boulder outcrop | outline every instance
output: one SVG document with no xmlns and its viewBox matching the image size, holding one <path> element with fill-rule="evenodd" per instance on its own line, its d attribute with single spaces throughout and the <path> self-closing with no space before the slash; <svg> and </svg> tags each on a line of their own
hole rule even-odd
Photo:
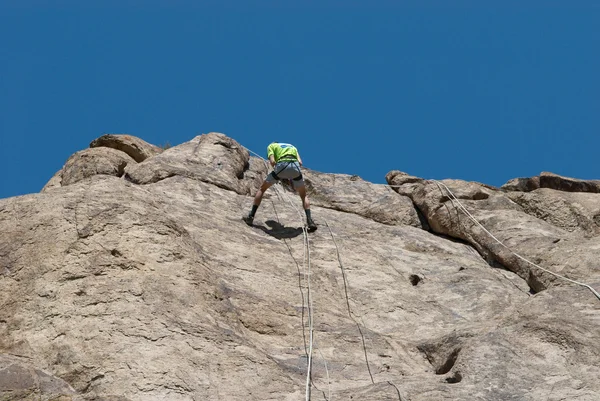
<svg viewBox="0 0 600 401">
<path fill-rule="evenodd" d="M 388 187 L 367 182 L 356 176 L 341 174 L 328 174 L 307 170 L 303 173 L 312 204 L 350 213 L 354 213 L 384 224 L 395 225 L 409 225 L 422 228 L 424 222 L 408 196 L 399 196 Z"/>
<path fill-rule="evenodd" d="M 103 147 L 115 149 L 124 153 L 139 163 L 151 157 L 161 153 L 162 149 L 146 142 L 139 138 L 129 135 L 109 134 L 105 134 L 90 143 L 90 148 L 96 148 Z"/>
<path fill-rule="evenodd" d="M 540 187 L 553 189 L 570 192 L 581 192 L 600 193 L 600 180 L 582 180 L 566 177 L 547 172 L 542 172 L 539 178 L 540 182 Z"/>
<path fill-rule="evenodd" d="M 250 165 L 248 151 L 232 139 L 220 133 L 211 133 L 199 136 L 188 142 L 171 148 L 159 155 L 137 165 L 129 166 L 126 170 L 126 178 L 136 184 L 152 184 L 172 176 L 181 176 L 213 184 L 223 188 L 229 189 L 241 194 L 248 194 L 258 186 L 260 181 L 259 173 L 267 170 L 264 163 L 257 162 Z M 250 167 L 258 169 L 254 172 Z"/>
<path fill-rule="evenodd" d="M 546 188 L 568 192 L 581 192 L 600 193 L 600 180 L 582 180 L 574 178 L 561 176 L 550 172 L 542 172 L 540 176 L 525 178 L 519 178 L 511 179 L 500 188 L 509 191 L 516 191 L 527 192 L 535 190 L 539 188 Z"/>
<path fill-rule="evenodd" d="M 306 398 L 307 375 L 310 367 L 310 399 L 413 400 L 596 400 L 600 390 L 600 300 L 587 288 L 566 282 L 514 256 L 513 251 L 549 270 L 599 288 L 597 210 L 600 194 L 563 192 L 556 189 L 510 190 L 457 180 L 429 181 L 394 170 L 387 175 L 388 186 L 368 183 L 357 177 L 304 170 L 318 230 L 305 237 L 299 197 L 278 184 L 268 191 L 251 228 L 240 220 L 267 170 L 264 161 L 250 156 L 243 146 L 222 134 L 210 133 L 136 162 L 130 154 L 114 148 L 103 149 L 127 161 L 121 172 L 97 167 L 101 163 L 77 156 L 76 178 L 64 183 L 65 167 L 42 193 L 0 200 L 0 387 L 0 400 L 29 399 L 72 401 L 207 400 L 294 400 Z M 466 216 L 458 202 L 464 206 L 502 245 Z"/>
<path fill-rule="evenodd" d="M 76 153 L 68 159 L 62 170 L 61 181 L 61 186 L 70 185 L 84 179 L 98 175 L 106 175 L 120 177 L 123 175 L 125 167 L 129 164 L 136 163 L 133 159 L 123 152 L 109 148 L 90 148 Z"/>
</svg>

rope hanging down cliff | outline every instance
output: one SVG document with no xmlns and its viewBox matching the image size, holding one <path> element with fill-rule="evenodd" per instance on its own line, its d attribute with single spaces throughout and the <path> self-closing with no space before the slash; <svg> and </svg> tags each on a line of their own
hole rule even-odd
<svg viewBox="0 0 600 401">
<path fill-rule="evenodd" d="M 342 262 L 340 251 L 337 242 L 334 237 L 333 232 L 327 220 L 324 219 L 326 225 L 328 229 L 335 247 L 336 251 L 337 258 L 342 274 L 344 289 L 345 298 L 349 317 L 356 325 L 359 331 L 361 337 L 365 360 L 370 379 L 373 384 L 376 384 L 373 377 L 371 370 L 370 365 L 368 358 L 367 350 L 365 338 L 360 325 L 357 320 L 353 317 L 350 305 L 349 297 L 348 292 L 348 284 L 343 263 Z M 399 399 L 399 401 L 402 401 L 402 399 L 399 388 L 391 381 L 387 381 L 387 384 L 395 388 Z M 363 324 L 364 327 L 364 321 Z"/>
<path fill-rule="evenodd" d="M 312 375 L 311 371 L 312 367 L 313 339 L 313 312 L 312 295 L 310 283 L 311 268 L 310 253 L 310 244 L 307 229 L 307 227 L 303 226 L 304 248 L 304 261 L 305 269 L 308 265 L 308 270 L 305 274 L 307 285 L 308 311 L 309 329 L 309 348 L 307 354 L 307 367 L 306 382 L 305 397 L 306 401 L 310 401 L 311 394 L 310 390 L 312 381 Z M 283 192 L 283 194 L 291 205 L 296 211 L 302 222 L 302 215 L 290 198 L 287 193 Z M 328 385 L 330 387 L 329 378 L 329 373 L 326 361 L 321 352 L 321 357 L 323 358 L 328 379 Z M 264 161 L 268 170 L 267 160 L 251 150 L 246 148 L 250 152 Z M 278 196 L 281 198 L 281 194 L 278 187 L 275 185 L 275 190 Z M 329 395 L 328 400 L 331 400 L 331 388 L 329 387 Z M 303 331 L 304 329 L 304 321 L 303 323 Z"/>
<path fill-rule="evenodd" d="M 308 264 L 308 277 L 307 281 L 309 305 L 308 304 L 309 315 L 310 339 L 309 344 L 306 392 L 306 401 L 310 401 L 310 384 L 312 381 L 311 374 L 312 358 L 313 336 L 313 312 L 312 295 L 310 285 L 310 253 L 309 240 L 306 227 L 303 227 L 304 240 L 305 246 L 305 265 Z M 337 257 L 342 274 L 344 286 L 344 293 L 349 317 L 356 325 L 359 331 L 361 338 L 366 365 L 371 382 L 375 384 L 369 363 L 366 344 L 364 335 L 360 325 L 353 315 L 350 306 L 348 291 L 348 286 L 345 271 L 341 258 L 340 251 L 329 223 L 325 219 L 325 223 L 329 231 L 336 250 Z M 327 373 L 327 377 L 329 390 L 329 397 L 324 397 L 328 400 L 331 400 L 331 392 L 329 374 L 326 361 L 321 352 L 319 351 L 324 362 Z M 302 220 L 302 216 L 299 210 L 294 204 L 287 193 L 283 192 L 283 194 Z M 400 401 L 402 401 L 400 391 L 396 385 L 391 381 L 387 381 L 387 384 L 395 388 Z M 250 152 L 264 161 L 268 170 L 268 165 L 265 159 L 250 149 L 245 148 Z M 282 198 L 279 188 L 275 185 L 275 190 L 279 198 Z"/>
<path fill-rule="evenodd" d="M 360 334 L 367 368 L 370 379 L 373 384 L 376 384 L 373 377 L 369 363 L 365 338 L 361 326 L 352 314 L 348 292 L 348 284 L 338 245 L 328 221 L 324 220 L 336 249 L 336 253 L 343 279 L 345 299 L 349 317 L 356 325 Z M 307 401 L 310 399 L 308 380 L 312 380 L 310 377 L 310 369 L 311 365 L 310 356 L 312 353 L 312 345 L 313 339 L 312 335 L 313 331 L 312 318 L 312 312 L 313 308 L 312 303 L 312 295 L 310 291 L 310 258 L 308 236 L 305 227 L 304 230 L 304 234 L 308 258 L 309 274 L 308 284 L 309 292 L 309 311 L 310 333 L 310 339 L 311 349 L 309 353 L 309 369 L 307 375 Z M 302 220 L 301 213 L 293 203 L 287 193 L 283 192 L 289 202 L 296 211 Z M 400 391 L 396 385 L 391 381 L 387 381 L 387 384 L 395 388 L 400 401 L 402 401 Z M 329 374 L 326 362 L 321 353 L 321 356 L 325 362 L 329 385 Z M 331 400 L 331 389 L 329 389 L 329 396 L 326 400 Z M 276 190 L 279 191 L 279 190 L 276 186 Z"/>
</svg>

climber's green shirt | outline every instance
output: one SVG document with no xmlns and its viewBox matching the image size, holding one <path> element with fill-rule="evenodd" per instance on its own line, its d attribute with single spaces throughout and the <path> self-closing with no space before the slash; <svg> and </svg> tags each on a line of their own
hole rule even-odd
<svg viewBox="0 0 600 401">
<path fill-rule="evenodd" d="M 275 162 L 277 162 L 283 158 L 291 158 L 298 159 L 298 151 L 293 145 L 284 143 L 276 143 L 274 142 L 269 145 L 267 149 L 267 157 L 274 156 Z"/>
</svg>

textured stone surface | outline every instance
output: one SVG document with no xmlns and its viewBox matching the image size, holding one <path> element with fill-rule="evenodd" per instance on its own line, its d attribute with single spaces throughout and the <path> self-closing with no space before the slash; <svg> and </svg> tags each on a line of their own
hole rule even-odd
<svg viewBox="0 0 600 401">
<path fill-rule="evenodd" d="M 96 175 L 106 175 L 119 177 L 123 175 L 125 167 L 130 164 L 137 164 L 134 160 L 125 153 L 109 148 L 91 148 L 76 153 L 68 159 L 62 170 L 61 182 L 61 186 L 66 186 Z"/>
<path fill-rule="evenodd" d="M 569 219 L 562 217 L 573 212 L 567 207 L 550 209 L 548 222 L 536 217 L 540 212 L 531 207 L 535 202 L 524 202 L 524 208 L 512 200 L 517 195 L 495 190 L 491 187 L 476 183 L 453 180 L 445 180 L 441 183 L 430 181 L 403 184 L 396 181 L 396 174 L 390 173 L 388 179 L 390 184 L 399 186 L 398 191 L 406 193 L 409 187 L 410 197 L 427 219 L 431 228 L 436 232 L 466 241 L 472 245 L 491 263 L 497 263 L 515 272 L 528 282 L 533 291 L 543 290 L 557 283 L 555 277 L 516 256 L 513 251 L 536 264 L 555 268 L 550 270 L 577 280 L 585 279 L 593 281 L 600 279 L 600 271 L 593 260 L 596 256 L 595 251 L 600 245 L 597 237 L 585 239 L 578 232 L 572 233 L 562 227 L 566 225 Z M 473 216 L 500 241 L 507 246 L 502 246 L 492 237 L 478 226 L 459 209 L 458 203 L 450 199 L 442 184 L 448 187 Z M 599 202 L 600 196 L 594 195 Z M 593 200 L 586 200 L 593 205 Z M 561 199 L 556 195 L 555 200 Z"/>
<path fill-rule="evenodd" d="M 248 151 L 234 140 L 220 133 L 211 133 L 198 136 L 189 142 L 170 148 L 161 154 L 145 161 L 138 166 L 129 166 L 126 170 L 127 178 L 135 184 L 151 184 L 172 176 L 183 176 L 213 184 L 225 188 L 231 189 L 241 194 L 248 194 L 257 187 L 262 178 L 254 174 L 246 174 L 252 168 L 256 168 L 260 171 L 266 171 L 264 164 L 257 161 L 250 165 Z"/>
<path fill-rule="evenodd" d="M 512 179 L 502 186 L 501 188 L 508 191 L 518 191 L 525 192 L 532 191 L 539 188 L 546 188 L 568 192 L 581 192 L 600 193 L 600 180 L 582 180 L 574 178 L 561 176 L 550 172 L 542 172 L 539 176 L 527 178 L 518 178 Z"/>
<path fill-rule="evenodd" d="M 600 389 L 600 302 L 586 288 L 558 282 L 514 261 L 464 218 L 435 183 L 394 171 L 387 176 L 401 200 L 409 196 L 429 223 L 432 232 L 413 226 L 414 220 L 376 221 L 407 215 L 404 201 L 397 206 L 382 188 L 362 182 L 355 189 L 352 177 L 309 172 L 314 201 L 313 214 L 321 228 L 309 235 L 310 271 L 306 256 L 299 197 L 276 186 L 268 191 L 252 228 L 239 220 L 252 204 L 251 195 L 266 172 L 263 161 L 251 157 L 234 141 L 219 134 L 208 134 L 168 150 L 137 165 L 129 165 L 130 181 L 108 175 L 37 194 L 0 200 L 0 322 L 0 355 L 10 355 L 11 363 L 21 367 L 21 391 L 42 394 L 30 381 L 45 382 L 66 400 L 296 400 L 305 398 L 310 309 L 313 313 L 312 400 L 339 399 L 382 400 L 596 400 Z M 570 231 L 553 223 L 570 219 L 537 218 L 530 198 L 516 204 L 504 191 L 476 183 L 445 180 L 458 197 L 494 234 L 540 264 L 600 286 L 597 237 L 584 229 Z M 374 216 L 361 212 L 369 194 L 380 194 L 397 212 L 386 210 Z M 16 390 L 0 387 L 0 400 L 13 398 Z M 592 197 L 583 211 L 593 214 Z M 553 197 L 553 191 L 539 191 L 543 196 Z M 330 192 L 339 183 L 340 194 Z"/>
<path fill-rule="evenodd" d="M 581 180 L 562 176 L 548 172 L 542 172 L 539 178 L 540 180 L 540 187 L 554 189 L 562 191 L 575 192 L 583 192 L 600 193 L 600 180 Z"/>
<path fill-rule="evenodd" d="M 532 191 L 536 189 L 540 188 L 540 177 L 532 177 L 528 178 L 515 178 L 510 180 L 501 187 L 503 189 L 509 191 L 518 191 L 525 192 Z"/>
<path fill-rule="evenodd" d="M 351 213 L 355 213 L 381 223 L 393 225 L 410 225 L 421 228 L 422 224 L 417 211 L 408 197 L 399 195 L 388 187 L 367 182 L 356 176 L 341 174 L 327 174 L 309 170 L 303 173 L 312 204 Z"/>
<path fill-rule="evenodd" d="M 102 176 L 110 176 L 121 177 L 124 173 L 126 165 L 137 163 L 125 153 L 111 148 L 101 147 L 103 148 L 95 148 L 85 149 L 74 154 L 68 159 L 62 169 L 57 172 L 41 190 L 45 192 L 73 184 L 82 180 L 93 178 L 106 178 Z"/>
<path fill-rule="evenodd" d="M 146 142 L 139 138 L 130 135 L 118 134 L 105 134 L 90 143 L 90 148 L 106 147 L 115 149 L 125 153 L 137 162 L 141 162 L 151 157 L 161 153 L 162 149 Z"/>
<path fill-rule="evenodd" d="M 0 400 L 41 400 L 72 401 L 83 400 L 66 382 L 39 369 L 35 369 L 23 358 L 0 354 Z"/>
<path fill-rule="evenodd" d="M 558 227 L 562 228 L 570 232 L 581 233 L 587 237 L 596 236 L 600 234 L 600 196 L 592 193 L 572 192 L 565 192 L 543 188 L 530 192 L 513 192 L 506 194 L 509 198 L 521 206 L 525 212 Z"/>
</svg>

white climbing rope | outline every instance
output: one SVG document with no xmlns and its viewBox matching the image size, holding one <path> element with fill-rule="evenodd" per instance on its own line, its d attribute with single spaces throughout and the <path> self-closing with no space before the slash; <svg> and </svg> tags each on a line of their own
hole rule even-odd
<svg viewBox="0 0 600 401">
<path fill-rule="evenodd" d="M 326 401 L 330 401 L 332 400 L 331 393 L 331 385 L 329 371 L 327 361 L 320 349 L 319 349 L 317 345 L 317 349 L 324 363 L 324 368 L 325 366 L 327 380 L 328 386 L 328 396 L 326 397 Z"/>
<path fill-rule="evenodd" d="M 344 267 L 341 258 L 340 251 L 328 221 L 324 219 L 325 225 L 327 226 L 336 249 L 336 252 L 339 265 L 342 272 L 342 275 L 344 287 L 345 298 L 349 317 L 354 322 L 358 329 L 361 337 L 365 359 L 366 364 L 370 379 L 373 384 L 375 383 L 370 367 L 369 360 L 368 360 L 366 344 L 363 332 L 357 320 L 353 317 L 349 301 L 348 289 L 348 285 Z"/>
<path fill-rule="evenodd" d="M 571 283 L 588 288 L 600 301 L 600 293 L 588 284 L 573 280 L 557 273 L 551 271 L 527 259 L 515 252 L 497 238 L 490 232 L 473 216 L 444 183 L 436 180 L 428 180 L 436 184 L 442 193 L 443 193 L 442 187 L 444 187 L 448 194 L 454 206 L 454 201 L 456 201 L 462 211 L 477 225 L 495 241 L 518 258 L 535 267 L 556 277 Z"/>
<path fill-rule="evenodd" d="M 310 254 L 309 239 L 305 227 L 303 227 L 304 238 L 305 242 L 305 258 L 308 262 L 308 277 L 307 282 L 309 305 L 309 316 L 310 338 L 309 345 L 307 377 L 306 392 L 306 401 L 310 401 L 310 390 L 312 357 L 313 337 L 313 315 L 312 295 L 310 287 Z M 345 296 L 349 317 L 356 325 L 360 334 L 367 368 L 371 382 L 375 384 L 369 363 L 365 338 L 359 323 L 353 316 L 349 301 L 348 290 L 348 285 L 343 264 L 341 258 L 340 250 L 332 230 L 327 220 L 323 220 L 329 231 L 335 247 L 338 261 L 342 274 L 344 286 Z M 325 397 L 327 401 L 331 401 L 331 386 L 327 362 L 320 350 L 318 350 L 324 362 L 327 375 L 328 389 L 328 397 Z M 299 210 L 293 203 L 287 193 L 283 192 L 287 200 L 297 212 L 302 220 L 302 216 Z M 393 382 L 387 380 L 387 383 L 396 389 L 399 400 L 402 401 L 399 389 Z M 251 153 L 265 161 L 267 169 L 266 159 L 249 149 L 245 148 Z M 279 192 L 281 190 L 275 185 L 275 189 L 280 199 L 282 198 Z"/>
<path fill-rule="evenodd" d="M 306 401 L 310 401 L 311 389 L 310 385 L 312 381 L 311 373 L 312 367 L 312 361 L 314 337 L 314 333 L 313 300 L 311 286 L 311 278 L 310 242 L 306 227 L 303 226 L 304 246 L 304 264 L 307 269 L 305 274 L 307 286 L 308 309 L 309 331 L 309 344 L 307 368 L 306 382 L 305 397 Z M 288 194 L 283 191 L 283 195 L 298 214 L 301 222 L 303 221 L 301 212 L 300 211 L 293 202 Z M 275 189 L 279 194 L 280 190 L 276 185 Z"/>
<path fill-rule="evenodd" d="M 324 219 L 325 224 L 330 232 L 331 237 L 336 249 L 336 252 L 339 265 L 342 272 L 342 276 L 344 285 L 344 290 L 345 296 L 348 312 L 349 317 L 356 325 L 359 331 L 361 338 L 367 368 L 372 384 L 376 384 L 374 379 L 370 368 L 370 364 L 368 358 L 367 350 L 365 338 L 360 325 L 357 320 L 353 317 L 352 312 L 350 307 L 348 291 L 348 285 L 344 267 L 342 261 L 340 251 L 336 240 L 328 221 Z M 398 388 L 392 381 L 386 381 L 390 386 L 394 387 L 397 393 L 399 401 L 402 401 L 402 397 Z M 361 318 L 362 325 L 366 327 L 364 323 Z"/>
<path fill-rule="evenodd" d="M 307 286 L 308 302 L 309 337 L 309 345 L 307 367 L 306 382 L 305 397 L 306 401 L 310 401 L 311 391 L 310 393 L 312 379 L 311 375 L 313 347 L 313 335 L 314 331 L 313 318 L 313 300 L 310 282 L 311 269 L 310 250 L 310 242 L 306 227 L 303 224 L 304 248 L 304 262 L 305 270 L 308 269 L 305 274 Z M 303 222 L 302 214 L 285 191 L 283 191 L 283 195 L 298 214 L 301 222 Z M 331 390 L 329 377 L 329 373 L 326 360 L 324 359 L 328 380 L 329 400 L 331 400 Z M 249 149 L 245 148 L 251 153 L 264 161 L 268 171 L 268 165 L 266 159 Z M 279 197 L 281 198 L 280 190 L 275 184 L 275 190 Z"/>
<path fill-rule="evenodd" d="M 306 383 L 306 388 L 305 393 L 306 401 L 310 401 L 310 390 L 312 361 L 313 343 L 313 309 L 311 289 L 310 282 L 311 282 L 310 273 L 311 275 L 310 251 L 308 235 L 307 236 L 306 228 L 303 227 L 304 239 L 305 258 L 306 266 L 308 266 L 308 272 L 306 281 L 307 283 L 308 304 L 309 332 L 309 347 L 307 368 Z"/>
</svg>

